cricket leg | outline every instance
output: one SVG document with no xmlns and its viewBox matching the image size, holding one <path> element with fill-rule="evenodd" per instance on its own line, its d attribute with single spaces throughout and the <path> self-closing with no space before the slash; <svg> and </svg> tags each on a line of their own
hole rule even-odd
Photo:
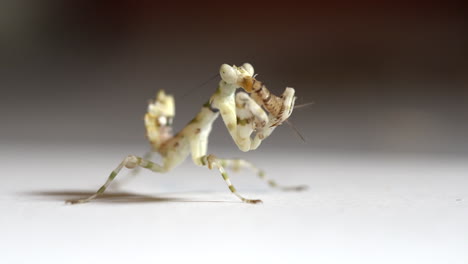
<svg viewBox="0 0 468 264">
<path fill-rule="evenodd" d="M 220 172 L 230 191 L 235 195 L 242 201 L 246 203 L 254 204 L 263 202 L 261 200 L 253 199 L 248 199 L 239 194 L 236 189 L 231 182 L 229 178 L 227 173 L 224 168 L 221 164 L 221 160 L 216 158 L 214 155 L 206 155 L 206 145 L 208 142 L 199 136 L 193 136 L 190 141 L 192 156 L 192 158 L 195 164 L 201 166 L 206 166 L 210 169 L 216 167 Z"/>
<path fill-rule="evenodd" d="M 105 192 L 105 191 L 116 177 L 123 167 L 130 169 L 132 169 L 138 166 L 151 170 L 155 172 L 163 172 L 167 171 L 165 168 L 155 163 L 133 155 L 128 155 L 117 167 L 117 168 L 112 171 L 107 180 L 98 190 L 96 193 L 86 198 L 74 200 L 67 200 L 66 203 L 74 204 L 81 203 L 85 203 L 90 201 L 94 199 Z"/>
<path fill-rule="evenodd" d="M 223 167 L 227 169 L 230 169 L 235 172 L 244 169 L 249 169 L 255 173 L 256 173 L 258 177 L 267 183 L 270 187 L 278 189 L 284 191 L 301 191 L 309 188 L 305 185 L 293 186 L 285 186 L 278 184 L 273 180 L 267 178 L 264 171 L 260 169 L 250 162 L 242 159 L 220 159 L 220 162 Z"/>
</svg>

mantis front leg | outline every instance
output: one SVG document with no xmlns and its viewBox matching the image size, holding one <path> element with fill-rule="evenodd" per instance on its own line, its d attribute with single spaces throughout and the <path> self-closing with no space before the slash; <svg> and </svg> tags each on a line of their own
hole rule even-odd
<svg viewBox="0 0 468 264">
<path fill-rule="evenodd" d="M 222 79 L 215 94 L 213 94 L 209 101 L 210 105 L 215 109 L 218 109 L 222 117 L 224 123 L 235 143 L 242 152 L 250 151 L 252 144 L 250 136 L 253 131 L 251 127 L 242 128 L 242 124 L 239 125 L 240 119 L 236 110 L 237 98 L 235 94 L 237 88 L 240 88 L 238 81 L 253 75 L 253 67 L 247 63 L 240 67 L 223 64 L 220 69 L 220 75 Z"/>
<path fill-rule="evenodd" d="M 264 110 L 252 99 L 246 93 L 240 92 L 235 95 L 233 91 L 228 91 L 229 88 L 235 91 L 235 87 L 230 87 L 221 80 L 219 91 L 211 97 L 211 105 L 220 111 L 224 123 L 229 133 L 240 150 L 245 152 L 254 149 L 256 149 L 264 138 L 263 136 L 256 136 L 254 140 L 252 140 L 251 135 L 254 131 L 262 129 L 268 124 L 268 117 Z M 225 95 L 229 93 L 233 95 Z"/>
<path fill-rule="evenodd" d="M 295 92 L 293 88 L 286 88 L 285 92 L 279 97 L 272 94 L 263 83 L 254 78 L 254 71 L 252 65 L 246 63 L 240 67 L 223 64 L 220 69 L 220 75 L 222 79 L 219 85 L 217 92 L 210 98 L 210 104 L 215 108 L 219 109 L 223 120 L 231 136 L 239 149 L 245 152 L 251 150 L 256 149 L 264 139 L 272 133 L 275 127 L 281 125 L 291 114 L 294 107 L 295 96 Z M 237 88 L 242 88 L 247 92 L 251 94 L 252 98 L 246 94 L 241 93 L 236 96 L 234 94 Z M 250 136 L 255 130 L 256 134 L 253 140 Z M 268 113 L 268 117 L 262 107 L 264 107 Z"/>
<path fill-rule="evenodd" d="M 225 107 L 224 111 L 221 109 L 221 114 L 227 128 L 238 147 L 243 151 L 247 151 L 257 149 L 263 140 L 271 134 L 276 127 L 271 124 L 276 120 L 270 113 L 269 115 L 246 93 L 240 92 L 235 95 L 235 114 L 232 110 L 232 106 L 227 104 L 221 105 L 221 107 Z M 253 132 L 256 132 L 253 138 L 251 136 Z M 237 121 L 233 121 L 234 117 Z"/>
<path fill-rule="evenodd" d="M 235 108 L 233 110 L 231 106 L 225 105 L 221 105 L 219 109 L 220 109 L 221 114 L 223 121 L 233 140 L 240 150 L 246 152 L 250 150 L 252 145 L 250 137 L 250 133 L 246 131 L 241 132 L 242 130 L 241 126 L 238 125 L 238 116 L 236 115 Z"/>
</svg>

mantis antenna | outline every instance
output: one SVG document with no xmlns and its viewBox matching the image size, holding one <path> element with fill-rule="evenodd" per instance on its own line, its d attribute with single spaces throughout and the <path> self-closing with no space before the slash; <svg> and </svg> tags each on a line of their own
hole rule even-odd
<svg viewBox="0 0 468 264">
<path fill-rule="evenodd" d="M 196 90 L 204 86 L 219 76 L 219 73 L 217 73 L 217 74 L 211 77 L 207 80 L 195 87 L 186 92 L 181 98 L 184 98 L 192 93 Z"/>
<path fill-rule="evenodd" d="M 302 135 L 297 128 L 290 120 L 287 120 L 285 121 L 289 126 L 299 137 L 303 142 L 306 142 L 305 138 Z"/>
<path fill-rule="evenodd" d="M 302 134 L 301 134 L 297 128 L 290 120 L 287 120 L 285 121 L 288 125 L 295 133 L 303 142 L 306 142 L 306 140 Z M 309 106 L 315 104 L 315 102 L 314 102 L 303 103 L 305 104 L 296 105 L 295 104 L 294 109 L 304 108 Z"/>
<path fill-rule="evenodd" d="M 297 109 L 307 107 L 311 105 L 313 105 L 316 103 L 314 102 L 310 102 L 302 104 L 298 105 L 296 105 L 295 104 L 294 109 Z"/>
</svg>

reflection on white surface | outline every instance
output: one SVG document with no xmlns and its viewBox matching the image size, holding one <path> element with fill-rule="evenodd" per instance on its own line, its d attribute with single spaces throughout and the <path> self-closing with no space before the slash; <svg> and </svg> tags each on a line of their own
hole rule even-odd
<svg viewBox="0 0 468 264">
<path fill-rule="evenodd" d="M 87 204 L 71 206 L 63 204 L 65 199 L 76 198 L 98 189 L 109 173 L 126 154 L 144 151 L 131 146 L 22 146 L 4 147 L 0 153 L 3 165 L 0 188 L 0 233 L 1 263 L 145 263 L 192 262 L 199 263 L 389 263 L 468 263 L 468 257 L 468 194 L 467 165 L 464 158 L 359 154 L 313 153 L 286 151 L 248 153 L 244 154 L 212 151 L 222 157 L 245 156 L 262 168 L 273 178 L 285 184 L 306 184 L 310 186 L 309 191 L 298 193 L 282 192 L 271 190 L 249 172 L 231 173 L 233 183 L 241 193 L 250 198 L 259 198 L 265 202 L 260 205 L 241 204 L 228 190 L 218 172 L 194 166 L 189 162 L 165 175 L 158 175 L 146 171 L 119 190 L 113 190 L 103 198 Z"/>
</svg>

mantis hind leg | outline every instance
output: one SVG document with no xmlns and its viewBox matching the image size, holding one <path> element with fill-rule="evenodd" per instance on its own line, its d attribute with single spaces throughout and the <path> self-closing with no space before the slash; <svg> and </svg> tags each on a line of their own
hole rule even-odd
<svg viewBox="0 0 468 264">
<path fill-rule="evenodd" d="M 151 160 L 153 157 L 154 152 L 153 151 L 149 151 L 147 152 L 146 152 L 142 158 L 144 159 L 142 160 Z M 136 167 L 131 171 L 131 175 L 135 176 L 140 172 L 142 167 L 138 166 Z"/>
<path fill-rule="evenodd" d="M 141 172 L 142 167 L 138 166 L 133 169 L 126 175 L 125 174 L 123 179 L 115 180 L 111 186 L 110 185 L 109 189 L 116 190 L 120 189 L 122 186 L 126 185 L 135 179 L 137 175 Z M 143 155 L 142 159 L 145 160 L 152 160 L 154 152 L 150 151 L 148 151 Z"/>
<path fill-rule="evenodd" d="M 165 168 L 151 161 L 133 155 L 129 155 L 113 170 L 104 184 L 100 187 L 96 193 L 86 198 L 79 199 L 75 200 L 67 200 L 66 203 L 74 204 L 81 203 L 85 203 L 90 201 L 94 199 L 105 192 L 105 191 L 124 167 L 131 169 L 138 167 L 142 167 L 150 170 L 156 172 L 163 172 L 167 171 Z"/>
</svg>

